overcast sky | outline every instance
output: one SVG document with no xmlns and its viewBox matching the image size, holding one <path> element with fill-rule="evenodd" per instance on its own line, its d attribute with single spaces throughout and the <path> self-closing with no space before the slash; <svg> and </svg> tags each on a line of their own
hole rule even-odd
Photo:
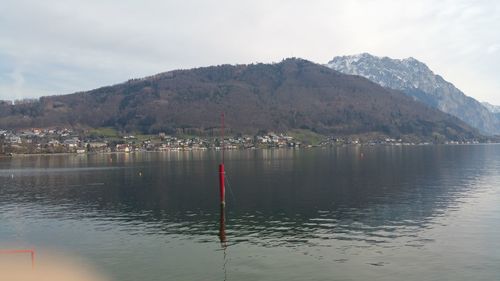
<svg viewBox="0 0 500 281">
<path fill-rule="evenodd" d="M 95 88 L 174 69 L 229 63 L 276 62 L 288 57 L 300 57 L 319 63 L 326 63 L 335 56 L 368 52 L 374 55 L 401 58 L 412 56 L 424 62 L 435 72 L 454 84 L 468 95 L 500 106 L 500 1 L 430 0 L 416 1 L 336 0 L 314 1 L 268 0 L 230 1 L 104 0 L 0 0 L 0 99 L 15 99 L 67 93 Z"/>
</svg>

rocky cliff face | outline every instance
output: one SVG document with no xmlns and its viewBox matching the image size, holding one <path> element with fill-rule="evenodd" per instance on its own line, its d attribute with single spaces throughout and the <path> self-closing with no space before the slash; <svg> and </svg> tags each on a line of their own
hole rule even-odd
<svg viewBox="0 0 500 281">
<path fill-rule="evenodd" d="M 413 58 L 399 59 L 393 59 L 386 57 L 378 57 L 365 53 L 360 55 L 348 56 L 342 56 L 336 57 L 327 64 L 327 66 L 343 73 L 347 74 L 363 76 L 384 87 L 399 90 L 415 99 L 428 105 L 455 116 L 486 134 L 500 134 L 500 120 L 482 104 L 476 100 L 467 96 L 453 85 L 434 73 L 423 63 Z"/>
</svg>

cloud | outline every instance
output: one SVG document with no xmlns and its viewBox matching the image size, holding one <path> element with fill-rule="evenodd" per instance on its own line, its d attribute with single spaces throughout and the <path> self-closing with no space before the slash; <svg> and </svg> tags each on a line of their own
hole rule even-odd
<svg viewBox="0 0 500 281">
<path fill-rule="evenodd" d="M 429 64 L 431 68 L 455 84 L 469 95 L 500 104 L 500 97 L 495 94 L 500 85 L 496 77 L 500 69 L 500 58 L 496 48 L 500 45 L 496 31 L 500 26 L 500 5 L 492 1 L 468 1 L 462 0 L 424 1 L 319 0 L 314 2 L 269 0 L 239 1 L 174 1 L 156 0 L 134 1 L 102 0 L 33 1 L 23 0 L 5 0 L 0 13 L 0 55 L 2 59 L 0 67 L 0 99 L 67 93 L 98 87 L 173 69 L 228 63 L 274 62 L 290 56 L 302 57 L 323 64 L 334 56 L 364 52 L 399 58 L 413 56 Z M 475 80 L 471 81 L 469 73 L 474 73 Z"/>
<path fill-rule="evenodd" d="M 491 45 L 487 48 L 487 52 L 490 54 L 492 54 L 497 53 L 500 49 L 500 44 L 494 44 L 496 45 Z"/>
</svg>

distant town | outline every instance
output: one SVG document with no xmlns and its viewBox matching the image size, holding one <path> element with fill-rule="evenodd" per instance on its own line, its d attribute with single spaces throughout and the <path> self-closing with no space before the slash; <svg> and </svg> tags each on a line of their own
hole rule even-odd
<svg viewBox="0 0 500 281">
<path fill-rule="evenodd" d="M 225 138 L 223 143 L 218 137 L 182 136 L 173 136 L 162 133 L 155 135 L 143 135 L 121 134 L 111 129 L 93 130 L 82 133 L 68 128 L 52 129 L 34 129 L 16 131 L 0 129 L 0 155 L 27 154 L 79 153 L 99 153 L 122 152 L 127 153 L 145 151 L 178 151 L 201 150 L 219 150 L 224 145 L 225 149 L 249 149 L 272 148 L 306 148 L 322 146 L 343 145 L 430 145 L 430 142 L 405 142 L 400 139 L 387 138 L 379 140 L 364 141 L 354 138 L 316 137 L 315 141 L 305 137 L 298 138 L 290 135 L 274 133 L 268 133 L 252 136 L 230 136 Z M 478 141 L 448 141 L 443 144 L 468 144 L 479 143 Z"/>
</svg>

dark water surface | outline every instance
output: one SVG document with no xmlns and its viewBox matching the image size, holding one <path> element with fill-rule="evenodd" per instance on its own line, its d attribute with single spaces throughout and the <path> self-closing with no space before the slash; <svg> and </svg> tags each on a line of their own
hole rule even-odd
<svg viewBox="0 0 500 281">
<path fill-rule="evenodd" d="M 220 160 L 216 152 L 179 152 L 97 155 L 35 156 L 0 159 L 0 245 L 57 249 L 79 256 L 115 280 L 126 281 L 144 280 L 487 280 L 500 280 L 500 145 L 472 145 L 466 146 L 381 147 L 342 147 L 329 149 L 228 151 L 226 161 L 228 183 L 225 231 L 221 232 L 218 192 L 217 164 Z"/>
</svg>

